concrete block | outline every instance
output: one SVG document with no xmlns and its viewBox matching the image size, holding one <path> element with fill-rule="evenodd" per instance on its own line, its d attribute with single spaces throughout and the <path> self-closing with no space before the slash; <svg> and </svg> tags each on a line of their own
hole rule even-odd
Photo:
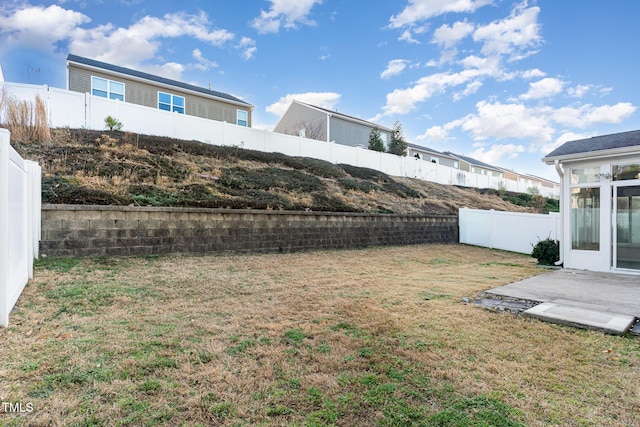
<svg viewBox="0 0 640 427">
<path fill-rule="evenodd" d="M 150 220 L 146 219 L 148 220 L 139 220 L 138 223 L 138 228 L 141 229 L 147 230 L 148 229 L 157 229 L 162 227 L 163 223 L 162 221 L 154 220 Z"/>
<path fill-rule="evenodd" d="M 104 220 L 100 219 L 101 220 L 91 220 L 90 223 L 90 228 L 93 229 L 115 229 L 115 220 L 111 219 Z"/>
<path fill-rule="evenodd" d="M 44 219 L 44 217 L 41 221 L 41 229 L 42 231 L 49 230 L 58 230 L 62 229 L 62 219 Z"/>
<path fill-rule="evenodd" d="M 142 211 L 134 210 L 133 211 L 129 211 L 125 212 L 125 216 L 123 219 L 134 221 L 144 221 L 149 220 L 150 212 L 146 211 Z"/>
<path fill-rule="evenodd" d="M 43 219 L 52 220 L 56 220 L 75 219 L 75 211 L 65 210 L 47 210 L 43 212 Z"/>
<path fill-rule="evenodd" d="M 124 229 L 137 229 L 138 227 L 138 221 L 136 220 L 115 220 L 115 228 Z"/>
<path fill-rule="evenodd" d="M 90 220 L 86 219 L 77 219 L 73 220 L 63 220 L 62 223 L 62 228 L 64 229 L 77 230 L 85 230 L 90 228 Z"/>
<path fill-rule="evenodd" d="M 73 239 L 77 238 L 77 231 L 73 230 L 65 230 L 60 229 L 56 230 L 42 230 L 42 242 L 49 241 L 59 241 L 69 239 Z"/>
<path fill-rule="evenodd" d="M 126 214 L 127 212 L 116 210 L 112 211 L 102 211 L 102 217 L 97 219 L 111 219 L 115 220 L 122 219 L 126 219 Z"/>
<path fill-rule="evenodd" d="M 167 221 L 171 218 L 169 217 L 171 216 L 169 212 L 165 212 L 151 211 L 150 213 L 149 211 L 148 219 L 151 220 Z"/>
<path fill-rule="evenodd" d="M 80 211 L 75 211 L 75 219 L 94 220 L 99 220 L 103 219 L 102 216 L 103 211 L 97 210 L 78 210 Z"/>
</svg>

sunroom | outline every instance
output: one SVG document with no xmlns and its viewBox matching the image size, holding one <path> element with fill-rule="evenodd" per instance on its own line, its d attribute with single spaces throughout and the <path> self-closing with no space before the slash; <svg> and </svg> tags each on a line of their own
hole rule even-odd
<svg viewBox="0 0 640 427">
<path fill-rule="evenodd" d="M 561 185 L 560 207 L 562 219 L 562 229 L 560 233 L 560 262 L 567 268 L 606 272 L 622 272 L 640 274 L 640 130 L 600 136 L 567 142 L 550 153 L 542 159 L 546 164 L 554 165 L 560 177 Z"/>
</svg>

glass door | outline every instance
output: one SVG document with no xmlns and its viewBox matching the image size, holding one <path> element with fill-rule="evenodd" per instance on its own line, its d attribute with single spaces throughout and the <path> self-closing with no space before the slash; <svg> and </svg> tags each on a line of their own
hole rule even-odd
<svg viewBox="0 0 640 427">
<path fill-rule="evenodd" d="M 615 193 L 613 235 L 613 264 L 614 268 L 640 270 L 640 185 L 632 186 L 619 186 L 614 188 Z"/>
</svg>

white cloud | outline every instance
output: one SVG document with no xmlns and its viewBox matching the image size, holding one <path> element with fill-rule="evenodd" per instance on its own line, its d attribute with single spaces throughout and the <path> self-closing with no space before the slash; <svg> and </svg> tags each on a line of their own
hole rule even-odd
<svg viewBox="0 0 640 427">
<path fill-rule="evenodd" d="M 511 159 L 515 158 L 519 155 L 517 154 L 526 152 L 526 148 L 522 145 L 508 144 L 500 145 L 502 144 L 493 144 L 488 150 L 483 147 L 478 148 L 468 155 L 470 157 L 483 162 L 494 165 L 498 163 L 504 157 Z"/>
<path fill-rule="evenodd" d="M 476 93 L 482 86 L 483 84 L 482 82 L 477 80 L 478 81 L 473 81 L 467 84 L 466 88 L 462 91 L 455 93 L 454 92 L 453 99 L 454 101 L 458 101 L 465 97 L 469 96 Z"/>
<path fill-rule="evenodd" d="M 439 126 L 434 126 L 426 130 L 426 132 L 416 138 L 416 140 L 421 141 L 427 141 L 436 143 L 445 141 L 448 137 L 449 133 L 445 127 Z"/>
<path fill-rule="evenodd" d="M 457 128 L 470 133 L 476 142 L 511 139 L 521 140 L 530 143 L 529 151 L 547 153 L 567 140 L 580 139 L 583 135 L 566 130 L 558 137 L 554 136 L 558 133 L 557 125 L 569 128 L 585 128 L 599 124 L 612 124 L 619 123 L 631 116 L 638 108 L 629 103 L 621 103 L 596 107 L 588 105 L 553 108 L 548 106 L 528 107 L 520 103 L 506 103 L 481 101 L 476 104 L 476 112 L 450 122 L 442 126 L 433 126 L 416 139 L 438 142 L 449 138 L 451 131 Z M 496 156 L 513 155 L 522 152 L 518 146 L 494 144 L 489 151 L 484 149 L 484 144 L 477 144 L 478 150 L 472 157 L 481 159 L 492 159 Z"/>
<path fill-rule="evenodd" d="M 110 26 L 101 26 L 88 30 L 77 28 L 72 35 L 68 50 L 74 53 L 107 62 L 140 69 L 144 61 L 155 58 L 161 46 L 161 40 L 165 38 L 174 38 L 188 36 L 200 41 L 219 47 L 234 38 L 233 34 L 223 29 L 210 30 L 207 16 L 203 13 L 196 15 L 189 15 L 182 13 L 164 15 L 162 18 L 148 16 L 144 17 L 127 28 L 118 28 L 114 29 Z"/>
<path fill-rule="evenodd" d="M 41 49 L 53 53 L 62 46 L 64 51 L 119 65 L 179 79 L 183 71 L 188 67 L 204 71 L 218 65 L 214 62 L 206 60 L 198 48 L 192 51 L 196 64 L 180 64 L 173 62 L 167 62 L 163 64 L 151 64 L 147 62 L 158 58 L 164 39 L 187 37 L 217 47 L 222 47 L 235 38 L 234 34 L 224 29 L 212 28 L 206 13 L 192 14 L 180 13 L 166 14 L 162 17 L 146 16 L 133 23 L 128 27 L 116 27 L 112 24 L 85 27 L 92 20 L 82 13 L 65 9 L 57 5 L 53 5 L 46 8 L 39 6 L 29 6 L 18 9 L 5 8 L 0 10 L 0 45 L 4 47 L 21 48 L 25 47 Z M 243 39 L 239 45 L 244 48 L 243 57 L 250 58 L 256 51 L 255 42 L 251 45 Z"/>
<path fill-rule="evenodd" d="M 311 25 L 315 25 L 314 21 L 308 18 L 313 6 L 317 4 L 322 4 L 322 0 L 269 0 L 272 4 L 268 11 L 261 10 L 260 16 L 256 17 L 251 23 L 252 27 L 261 34 L 272 33 L 277 33 L 281 27 L 288 28 L 297 28 L 297 24 Z"/>
<path fill-rule="evenodd" d="M 516 6 L 508 18 L 494 21 L 487 25 L 478 27 L 473 34 L 473 39 L 478 42 L 482 42 L 483 44 L 481 51 L 484 55 L 499 55 L 510 56 L 514 59 L 519 59 L 528 56 L 529 53 L 523 53 L 538 46 L 542 40 L 539 31 L 538 16 L 540 11 L 540 7 L 534 7 L 526 8 L 526 1 L 520 5 Z"/>
<path fill-rule="evenodd" d="M 389 61 L 385 70 L 381 73 L 380 77 L 383 79 L 387 79 L 393 76 L 400 74 L 406 68 L 409 63 L 409 61 L 402 59 L 395 59 Z"/>
<path fill-rule="evenodd" d="M 333 110 L 341 98 L 340 94 L 332 92 L 306 92 L 308 93 L 292 94 L 287 94 L 286 96 L 282 97 L 276 102 L 266 107 L 265 111 L 281 116 L 285 113 L 291 102 L 295 100 L 320 107 Z"/>
<path fill-rule="evenodd" d="M 392 28 L 401 28 L 407 26 L 412 26 L 419 22 L 425 21 L 436 16 L 451 12 L 462 13 L 471 13 L 481 7 L 491 3 L 493 0 L 450 0 L 446 1 L 438 0 L 409 0 L 409 4 L 397 15 L 391 16 L 389 26 Z"/>
<path fill-rule="evenodd" d="M 522 77 L 525 79 L 539 78 L 547 76 L 546 75 L 546 73 L 536 68 L 537 69 L 534 69 L 528 70 L 522 73 Z"/>
<path fill-rule="evenodd" d="M 592 85 L 577 85 L 577 86 L 569 88 L 567 91 L 568 95 L 573 97 L 580 98 L 584 97 L 593 87 Z"/>
<path fill-rule="evenodd" d="M 33 6 L 25 7 L 19 10 L 4 12 L 0 19 L 0 36 L 5 40 L 1 42 L 3 46 L 15 45 L 49 51 L 54 50 L 55 42 L 68 39 L 79 25 L 92 21 L 89 17 L 79 12 L 65 9 L 57 5 L 52 5 L 46 8 L 39 6 Z"/>
<path fill-rule="evenodd" d="M 523 139 L 541 143 L 550 141 L 555 130 L 551 125 L 545 109 L 529 108 L 522 104 L 503 104 L 499 102 L 492 103 L 481 101 L 476 104 L 477 113 L 468 116 L 462 125 L 462 129 L 471 133 L 475 140 L 485 140 L 490 138 L 501 139 Z"/>
<path fill-rule="evenodd" d="M 637 107 L 627 102 L 621 102 L 614 105 L 606 105 L 595 107 L 589 104 L 580 106 L 574 106 L 564 107 L 554 110 L 551 117 L 553 121 L 559 124 L 570 127 L 583 128 L 596 124 L 614 124 L 619 123 L 631 116 L 636 111 Z"/>
<path fill-rule="evenodd" d="M 198 62 L 194 66 L 195 69 L 202 71 L 206 71 L 212 68 L 217 68 L 218 64 L 214 61 L 211 61 L 203 57 L 202 52 L 197 48 L 192 51 L 192 57 Z"/>
<path fill-rule="evenodd" d="M 469 68 L 456 73 L 438 73 L 423 77 L 416 82 L 413 86 L 406 89 L 396 89 L 386 95 L 386 104 L 383 108 L 383 116 L 409 113 L 415 108 L 415 104 L 422 102 L 436 95 L 442 94 L 449 88 L 471 84 L 464 90 L 468 93 L 479 88 L 480 80 L 489 76 L 500 77 L 502 73 L 497 65 L 498 63 L 495 58 L 467 58 L 468 62 Z"/>
<path fill-rule="evenodd" d="M 432 42 L 433 43 L 443 46 L 446 48 L 450 48 L 473 32 L 475 26 L 465 21 L 463 22 L 456 22 L 451 26 L 443 25 L 434 31 Z"/>
<path fill-rule="evenodd" d="M 556 78 L 545 78 L 536 82 L 530 83 L 528 92 L 520 96 L 520 99 L 527 100 L 546 98 L 551 97 L 558 94 L 562 92 L 565 82 Z"/>
<path fill-rule="evenodd" d="M 241 56 L 246 60 L 252 59 L 257 51 L 256 42 L 252 39 L 248 37 L 242 37 L 237 47 L 238 49 L 242 50 Z"/>
</svg>

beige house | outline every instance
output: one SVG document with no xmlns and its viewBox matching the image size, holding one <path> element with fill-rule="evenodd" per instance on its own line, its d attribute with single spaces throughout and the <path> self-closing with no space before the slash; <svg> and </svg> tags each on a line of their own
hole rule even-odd
<svg viewBox="0 0 640 427">
<path fill-rule="evenodd" d="M 159 109 L 218 121 L 223 121 L 251 128 L 253 105 L 228 94 L 138 71 L 70 54 L 67 58 L 67 89 L 73 91 Z"/>
</svg>

